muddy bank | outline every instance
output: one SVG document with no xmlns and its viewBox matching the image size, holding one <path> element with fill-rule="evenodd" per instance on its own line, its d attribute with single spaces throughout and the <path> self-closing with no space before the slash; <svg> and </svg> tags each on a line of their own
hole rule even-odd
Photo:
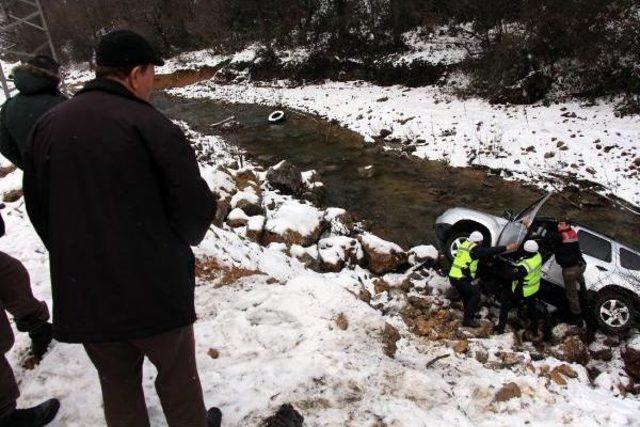
<svg viewBox="0 0 640 427">
<path fill-rule="evenodd" d="M 408 247 L 421 243 L 434 241 L 433 226 L 436 217 L 450 207 L 466 206 L 499 215 L 506 209 L 521 210 L 540 195 L 542 190 L 526 183 L 504 180 L 490 172 L 467 168 L 453 168 L 442 162 L 417 159 L 405 153 L 383 151 L 380 146 L 366 146 L 360 135 L 312 116 L 289 111 L 287 121 L 278 125 L 269 125 L 266 118 L 273 109 L 264 106 L 241 104 L 227 104 L 206 100 L 181 99 L 158 93 L 153 102 L 171 118 L 183 120 L 202 133 L 216 133 L 220 130 L 210 126 L 231 116 L 242 126 L 224 133 L 224 139 L 245 150 L 257 162 L 267 166 L 283 159 L 289 159 L 304 169 L 317 169 L 326 187 L 326 205 L 344 207 L 368 222 L 371 230 L 382 237 Z M 636 246 L 640 246 L 640 238 L 636 231 L 640 225 L 640 217 L 612 206 L 610 202 L 590 191 L 564 191 L 549 202 L 542 214 L 549 216 L 567 216 Z"/>
</svg>

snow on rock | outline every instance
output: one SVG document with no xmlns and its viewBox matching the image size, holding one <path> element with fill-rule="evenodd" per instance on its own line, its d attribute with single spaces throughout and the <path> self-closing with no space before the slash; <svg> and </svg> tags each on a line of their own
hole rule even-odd
<svg viewBox="0 0 640 427">
<path fill-rule="evenodd" d="M 296 244 L 303 246 L 310 246 L 318 241 L 325 226 L 323 218 L 323 212 L 310 205 L 304 204 L 294 200 L 287 200 L 273 212 L 269 212 L 265 228 L 265 239 L 266 243 L 275 242 L 285 243 L 289 246 Z"/>
<path fill-rule="evenodd" d="M 249 218 L 246 225 L 246 237 L 254 242 L 261 242 L 263 236 L 266 219 L 263 215 L 257 215 Z"/>
<path fill-rule="evenodd" d="M 332 235 L 337 235 L 350 236 L 354 229 L 354 221 L 350 214 L 346 210 L 339 208 L 327 208 L 324 217 L 325 221 L 329 224 L 331 231 Z"/>
<path fill-rule="evenodd" d="M 304 264 L 308 268 L 314 270 L 318 270 L 319 254 L 317 245 L 305 247 L 295 244 L 291 246 L 290 251 L 291 256 L 294 257 Z"/>
<path fill-rule="evenodd" d="M 320 263 L 320 267 L 322 271 L 333 272 L 337 272 L 348 266 L 355 266 L 363 259 L 364 255 L 362 248 L 359 242 L 355 239 L 344 236 L 336 236 L 322 239 L 318 243 L 318 247 Z"/>
<path fill-rule="evenodd" d="M 249 218 L 243 210 L 239 208 L 234 208 L 229 214 L 227 218 L 227 223 L 233 228 L 246 226 L 249 220 Z"/>
<path fill-rule="evenodd" d="M 243 191 L 240 191 L 233 195 L 230 203 L 232 208 L 237 208 L 241 209 L 248 215 L 259 215 L 264 213 L 264 211 L 261 204 L 261 200 L 259 196 L 253 188 L 249 187 Z"/>
<path fill-rule="evenodd" d="M 370 233 L 364 233 L 358 237 L 365 253 L 366 264 L 371 271 L 376 274 L 384 274 L 396 270 L 399 266 L 407 261 L 407 255 L 399 245 L 382 239 Z"/>
<path fill-rule="evenodd" d="M 434 261 L 438 259 L 439 255 L 438 250 L 434 246 L 430 245 L 420 245 L 410 249 L 407 254 L 408 254 L 408 260 L 410 264 L 415 265 L 426 262 L 430 260 Z"/>
<path fill-rule="evenodd" d="M 272 187 L 280 191 L 284 194 L 293 195 L 298 195 L 301 191 L 303 184 L 303 178 L 301 172 L 297 166 L 288 160 L 284 160 L 269 169 L 267 173 L 267 180 Z"/>
</svg>

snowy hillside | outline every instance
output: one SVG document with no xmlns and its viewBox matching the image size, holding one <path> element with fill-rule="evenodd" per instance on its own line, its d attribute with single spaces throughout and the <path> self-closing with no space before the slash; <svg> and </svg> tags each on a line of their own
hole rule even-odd
<svg viewBox="0 0 640 427">
<path fill-rule="evenodd" d="M 284 403 L 292 403 L 310 426 L 393 426 L 634 425 L 640 416 L 640 401 L 626 390 L 633 387 L 620 357 L 626 346 L 599 334 L 587 352 L 587 360 L 572 358 L 563 341 L 567 332 L 557 331 L 559 355 L 565 362 L 541 352 L 512 333 L 488 338 L 486 331 L 472 332 L 459 328 L 460 306 L 446 299 L 447 282 L 432 270 L 403 274 L 388 274 L 381 280 L 357 265 L 334 273 L 316 273 L 288 254 L 287 245 L 275 243 L 265 247 L 251 241 L 250 226 L 229 226 L 213 227 L 196 251 L 198 257 L 196 303 L 199 320 L 195 325 L 198 363 L 207 405 L 221 406 L 224 426 L 254 426 Z M 52 396 L 62 398 L 62 410 L 52 426 L 104 426 L 97 374 L 80 346 L 56 343 L 39 366 L 32 371 L 19 368 L 28 348 L 28 337 L 21 333 L 9 357 L 23 392 L 18 404 L 29 405 Z M 202 163 L 202 173 L 212 188 L 224 194 L 259 193 L 265 206 L 304 206 L 305 212 L 325 213 L 272 190 L 264 181 L 265 172 L 250 164 L 247 172 L 218 167 L 234 163 L 227 146 L 217 138 L 190 132 Z M 0 240 L 0 249 L 23 261 L 31 273 L 35 295 L 51 302 L 47 255 L 26 217 L 22 197 L 2 209 L 9 235 Z M 146 364 L 144 382 L 152 425 L 164 425 L 161 408 L 153 387 L 154 368 Z M 306 232 L 301 219 L 267 207 L 266 221 L 285 229 Z M 0 179 L 0 194 L 20 188 L 20 171 L 15 171 Z M 393 244 L 370 236 L 361 242 L 389 254 L 399 248 Z M 485 327 L 495 316 L 495 309 L 482 311 Z M 412 257 L 432 255 L 432 248 L 414 250 Z M 611 362 L 603 362 L 597 352 L 609 349 Z M 567 343 L 576 341 L 568 334 Z M 328 210 L 332 218 L 338 211 Z"/>
</svg>

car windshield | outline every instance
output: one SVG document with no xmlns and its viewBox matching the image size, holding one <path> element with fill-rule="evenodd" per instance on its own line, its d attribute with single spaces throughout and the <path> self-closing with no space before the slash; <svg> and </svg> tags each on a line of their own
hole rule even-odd
<svg viewBox="0 0 640 427">
<path fill-rule="evenodd" d="M 526 217 L 533 219 L 532 217 L 535 213 L 539 206 L 538 206 L 544 199 L 548 197 L 548 195 L 544 195 L 535 201 L 530 205 L 526 208 L 519 212 L 515 218 L 516 221 L 522 219 Z"/>
</svg>

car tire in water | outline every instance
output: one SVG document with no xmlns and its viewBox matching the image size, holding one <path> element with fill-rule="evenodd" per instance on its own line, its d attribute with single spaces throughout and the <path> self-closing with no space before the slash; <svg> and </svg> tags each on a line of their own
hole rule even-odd
<svg viewBox="0 0 640 427">
<path fill-rule="evenodd" d="M 604 332 L 610 334 L 623 334 L 632 326 L 636 314 L 632 298 L 624 293 L 613 290 L 605 290 L 598 293 L 593 301 L 592 310 L 592 315 L 598 328 Z"/>
</svg>

